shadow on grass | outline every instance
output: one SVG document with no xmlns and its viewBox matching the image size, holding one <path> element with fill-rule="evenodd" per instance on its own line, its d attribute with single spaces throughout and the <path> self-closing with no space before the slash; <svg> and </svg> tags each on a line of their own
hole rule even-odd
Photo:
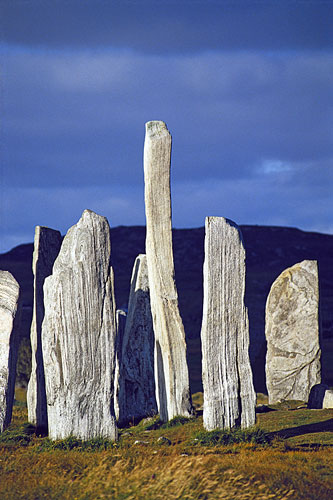
<svg viewBox="0 0 333 500">
<path fill-rule="evenodd" d="M 27 446 L 30 442 L 35 434 L 36 430 L 35 426 L 29 423 L 25 423 L 20 426 L 14 429 L 7 429 L 0 434 L 0 446 L 11 447 L 18 445 Z"/>
<path fill-rule="evenodd" d="M 289 438 L 303 435 L 312 433 L 327 432 L 333 432 L 333 418 L 325 421 L 309 424 L 299 426 L 285 429 L 271 433 L 271 437 Z"/>
<path fill-rule="evenodd" d="M 261 405 L 257 405 L 255 409 L 256 414 L 259 413 L 266 413 L 274 411 L 278 411 L 274 408 L 271 408 L 270 406 L 263 404 Z"/>
</svg>

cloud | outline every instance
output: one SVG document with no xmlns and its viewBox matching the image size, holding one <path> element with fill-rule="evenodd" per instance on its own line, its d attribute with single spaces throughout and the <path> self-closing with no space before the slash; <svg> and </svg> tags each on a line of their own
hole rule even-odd
<svg viewBox="0 0 333 500">
<path fill-rule="evenodd" d="M 7 73 L 4 83 L 4 115 L 3 128 L 5 147 L 6 181 L 8 185 L 35 186 L 77 185 L 134 184 L 142 181 L 142 153 L 145 122 L 152 119 L 164 119 L 173 135 L 173 174 L 177 180 L 190 177 L 229 178 L 250 177 L 263 158 L 285 162 L 323 161 L 333 154 L 330 130 L 330 110 L 333 66 L 331 53 L 273 55 L 269 53 L 208 53 L 179 57 L 149 56 L 127 51 L 104 51 L 100 54 L 89 51 L 71 52 L 24 51 L 8 47 L 4 49 Z"/>
<path fill-rule="evenodd" d="M 305 230 L 333 233 L 332 222 L 332 206 L 333 162 L 328 162 L 320 166 L 316 164 L 290 164 L 288 171 L 272 170 L 264 175 L 257 169 L 252 177 L 235 179 L 221 178 L 186 179 L 173 181 L 171 186 L 172 198 L 173 225 L 178 228 L 203 226 L 206 216 L 214 215 L 227 217 L 239 224 L 256 224 L 300 227 Z M 64 234 L 80 217 L 84 209 L 88 208 L 107 217 L 111 226 L 126 225 L 145 225 L 143 182 L 135 186 L 114 185 L 81 187 L 17 188 L 10 188 L 3 192 L 1 211 L 3 215 L 1 223 L 2 234 L 0 252 L 6 251 L 17 244 L 33 241 L 34 225 L 44 225 L 59 230 Z M 263 160 L 263 166 L 272 160 Z"/>
<path fill-rule="evenodd" d="M 296 227 L 310 231 L 321 231 L 333 234 L 332 227 L 332 204 L 333 166 L 331 162 L 330 169 L 326 169 L 324 164 L 324 177 L 320 185 L 315 184 L 316 169 L 311 169 L 311 178 L 304 182 L 301 174 L 310 175 L 307 167 L 292 168 L 286 174 L 281 176 L 277 171 L 273 172 L 269 175 L 262 175 L 258 174 L 250 179 L 225 179 L 174 183 L 173 188 L 173 222 L 176 227 L 185 227 L 202 226 L 206 216 L 221 216 L 229 218 L 239 224 L 275 225 Z"/>
<path fill-rule="evenodd" d="M 279 174 L 287 172 L 290 172 L 292 168 L 290 164 L 279 160 L 271 159 L 267 159 L 269 160 L 264 160 L 258 169 L 259 173 L 266 174 L 271 175 L 269 174 L 274 174 L 278 173 Z"/>
<path fill-rule="evenodd" d="M 291 225 L 307 229 L 331 231 L 333 177 L 331 122 L 333 74 L 332 39 L 329 35 L 332 4 L 307 2 L 238 2 L 176 2 L 81 2 L 61 0 L 29 2 L 15 0 L 1 3 L 4 14 L 4 42 L 1 46 L 3 66 L 2 97 L 2 166 L 3 245 L 32 241 L 35 224 L 42 224 L 65 231 L 76 222 L 86 207 L 108 217 L 111 224 L 144 224 L 142 159 L 145 121 L 164 119 L 173 137 L 172 172 L 173 220 L 177 227 L 203 226 L 205 215 L 224 215 L 239 223 Z"/>
</svg>

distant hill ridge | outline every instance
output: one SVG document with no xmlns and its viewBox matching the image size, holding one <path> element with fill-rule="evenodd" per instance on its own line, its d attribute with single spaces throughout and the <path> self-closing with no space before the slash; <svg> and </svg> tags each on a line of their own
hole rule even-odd
<svg viewBox="0 0 333 500">
<path fill-rule="evenodd" d="M 271 226 L 255 226 L 241 225 L 246 252 L 247 269 L 246 300 L 249 309 L 250 329 L 250 354 L 253 367 L 256 389 L 261 391 L 265 390 L 264 373 L 265 352 L 264 317 L 266 299 L 272 283 L 284 269 L 306 259 L 318 260 L 320 285 L 323 379 L 333 386 L 333 235 L 304 231 L 294 228 Z M 200 335 L 202 308 L 202 272 L 204 256 L 204 227 L 189 229 L 173 229 L 173 240 L 176 280 L 179 296 L 179 302 L 188 344 L 188 356 L 192 391 L 201 389 L 201 372 Z M 111 229 L 111 241 L 112 263 L 115 275 L 115 288 L 117 308 L 127 307 L 129 286 L 134 260 L 139 253 L 145 253 L 145 226 L 120 226 Z M 0 269 L 10 271 L 21 285 L 23 304 L 22 336 L 28 336 L 31 321 L 33 276 L 31 271 L 33 243 L 18 246 L 4 254 L 0 254 Z"/>
</svg>

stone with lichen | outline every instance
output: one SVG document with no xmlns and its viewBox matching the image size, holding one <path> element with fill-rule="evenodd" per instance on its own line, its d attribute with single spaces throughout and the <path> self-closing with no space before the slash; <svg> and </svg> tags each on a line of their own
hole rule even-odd
<svg viewBox="0 0 333 500">
<path fill-rule="evenodd" d="M 0 433 L 9 425 L 11 420 L 15 386 L 16 366 L 18 353 L 19 337 L 18 325 L 19 317 L 18 313 L 20 288 L 12 274 L 7 271 L 0 271 Z"/>
<path fill-rule="evenodd" d="M 155 336 L 155 368 L 156 398 L 161 420 L 166 421 L 178 415 L 189 416 L 192 412 L 186 351 L 185 333 L 178 305 L 178 294 L 176 289 L 172 243 L 171 208 L 170 177 L 171 147 L 171 136 L 164 122 L 160 121 L 151 121 L 146 124 L 144 151 L 145 204 L 146 214 L 146 250 L 150 292 L 151 306 Z"/>
<path fill-rule="evenodd" d="M 266 303 L 266 322 L 265 329 L 267 344 L 266 369 L 266 381 L 270 404 L 284 399 L 308 401 L 311 388 L 321 382 L 321 368 L 320 359 L 321 353 L 319 341 L 319 300 L 318 269 L 316 261 L 305 260 L 285 270 L 279 275 L 272 285 Z"/>
<path fill-rule="evenodd" d="M 47 409 L 45 388 L 44 365 L 42 353 L 41 332 L 42 324 L 44 317 L 44 302 L 43 287 L 45 278 L 52 274 L 52 270 L 54 262 L 60 250 L 62 239 L 60 232 L 46 227 L 36 226 L 35 232 L 32 268 L 34 277 L 33 306 L 33 315 L 30 332 L 30 337 L 32 353 L 32 362 L 31 373 L 27 391 L 28 420 L 39 429 L 47 430 Z"/>
<path fill-rule="evenodd" d="M 119 348 L 119 372 L 117 392 L 118 410 L 117 418 L 121 423 L 133 420 L 139 420 L 157 413 L 157 408 L 155 394 L 154 367 L 154 339 L 153 324 L 151 312 L 148 275 L 146 255 L 141 254 L 136 258 L 133 268 L 127 315 L 123 331 L 119 336 L 120 343 Z"/>
<path fill-rule="evenodd" d="M 248 313 L 244 302 L 245 292 L 245 251 L 241 233 L 239 227 L 231 221 L 222 217 L 206 217 L 204 276 L 204 288 L 203 317 L 201 333 L 202 353 L 202 369 L 204 396 L 203 419 L 205 429 L 209 430 L 231 428 L 239 425 L 244 428 L 251 427 L 255 422 L 255 395 L 252 379 L 252 373 L 249 357 L 249 336 Z"/>
<path fill-rule="evenodd" d="M 58 256 L 54 263 L 52 275 L 46 278 L 44 286 L 45 315 L 42 327 L 42 342 L 45 376 L 49 435 L 51 439 L 63 439 L 71 435 L 85 440 L 98 437 L 105 437 L 115 441 L 117 434 L 114 412 L 114 386 L 115 340 L 116 335 L 113 272 L 110 266 L 110 255 L 111 249 L 109 225 L 107 219 L 86 209 L 77 224 L 70 229 L 64 239 Z"/>
</svg>

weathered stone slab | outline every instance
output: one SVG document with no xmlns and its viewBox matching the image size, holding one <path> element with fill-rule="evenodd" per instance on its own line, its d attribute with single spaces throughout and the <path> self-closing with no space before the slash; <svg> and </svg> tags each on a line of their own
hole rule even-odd
<svg viewBox="0 0 333 500">
<path fill-rule="evenodd" d="M 9 425 L 11 420 L 15 386 L 16 367 L 19 342 L 19 337 L 17 327 L 17 318 L 19 295 L 19 285 L 13 276 L 7 271 L 0 271 L 0 433 Z"/>
<path fill-rule="evenodd" d="M 328 391 L 328 386 L 325 384 L 320 383 L 313 386 L 312 387 L 309 394 L 308 403 L 308 408 L 311 409 L 322 409 L 323 407 L 323 402 L 325 395 L 327 389 Z"/>
<path fill-rule="evenodd" d="M 273 283 L 266 302 L 266 324 L 265 329 L 267 344 L 266 369 L 266 381 L 270 404 L 283 399 L 308 401 L 310 391 L 313 386 L 321 382 L 321 374 L 319 336 L 319 294 L 317 261 L 305 260 L 283 271 Z"/>
<path fill-rule="evenodd" d="M 328 388 L 325 392 L 324 398 L 323 401 L 323 409 L 332 409 L 333 407 L 333 390 L 329 389 Z"/>
<path fill-rule="evenodd" d="M 254 425 L 255 421 L 255 402 L 256 398 L 252 380 L 252 372 L 249 359 L 249 337 L 248 314 L 244 303 L 245 289 L 245 252 L 239 227 L 230 220 L 220 217 L 207 217 L 205 224 L 206 229 L 205 242 L 203 318 L 201 334 L 202 352 L 202 366 L 204 397 L 204 406 L 203 415 L 204 427 L 208 430 L 230 428 L 240 425 L 244 428 Z"/>
<path fill-rule="evenodd" d="M 119 421 L 119 399 L 120 377 L 120 370 L 122 359 L 122 347 L 125 330 L 127 312 L 121 308 L 116 311 L 116 356 L 115 363 L 114 386 L 114 407 L 116 419 Z"/>
<path fill-rule="evenodd" d="M 46 227 L 36 226 L 35 232 L 32 268 L 34 277 L 33 314 L 30 335 L 32 354 L 32 361 L 31 374 L 28 386 L 27 393 L 28 420 L 39 429 L 47 430 L 47 409 L 45 388 L 44 367 L 42 352 L 41 333 L 42 324 L 44 317 L 44 300 L 43 287 L 45 278 L 52 274 L 52 268 L 55 260 L 60 250 L 62 239 L 60 232 Z"/>
<path fill-rule="evenodd" d="M 63 439 L 71 435 L 85 440 L 101 436 L 116 440 L 117 432 L 115 423 L 113 394 L 114 388 L 115 340 L 116 333 L 113 272 L 110 266 L 110 232 L 107 219 L 85 209 L 79 222 L 69 230 L 63 241 L 60 252 L 53 266 L 53 274 L 45 279 L 44 292 L 45 315 L 42 327 L 42 342 L 45 376 L 49 435 L 51 439 Z"/>
<path fill-rule="evenodd" d="M 157 413 L 157 407 L 155 393 L 154 368 L 154 336 L 150 302 L 147 262 L 146 255 L 140 254 L 135 261 L 132 274 L 127 317 L 121 348 L 118 398 L 119 412 L 118 419 L 122 424 L 131 420 L 138 420 Z"/>
<path fill-rule="evenodd" d="M 308 402 L 308 409 L 329 409 L 333 408 L 333 390 L 329 389 L 329 387 L 325 384 L 320 383 L 313 386 L 311 389 Z"/>
<path fill-rule="evenodd" d="M 155 336 L 155 370 L 156 398 L 161 420 L 166 421 L 177 415 L 189 416 L 192 412 L 186 351 L 185 333 L 178 306 L 178 296 L 175 283 L 172 242 L 170 181 L 171 137 L 164 122 L 159 121 L 147 122 L 144 150 L 145 201 L 146 215 L 146 250 L 150 291 L 151 306 Z"/>
</svg>

